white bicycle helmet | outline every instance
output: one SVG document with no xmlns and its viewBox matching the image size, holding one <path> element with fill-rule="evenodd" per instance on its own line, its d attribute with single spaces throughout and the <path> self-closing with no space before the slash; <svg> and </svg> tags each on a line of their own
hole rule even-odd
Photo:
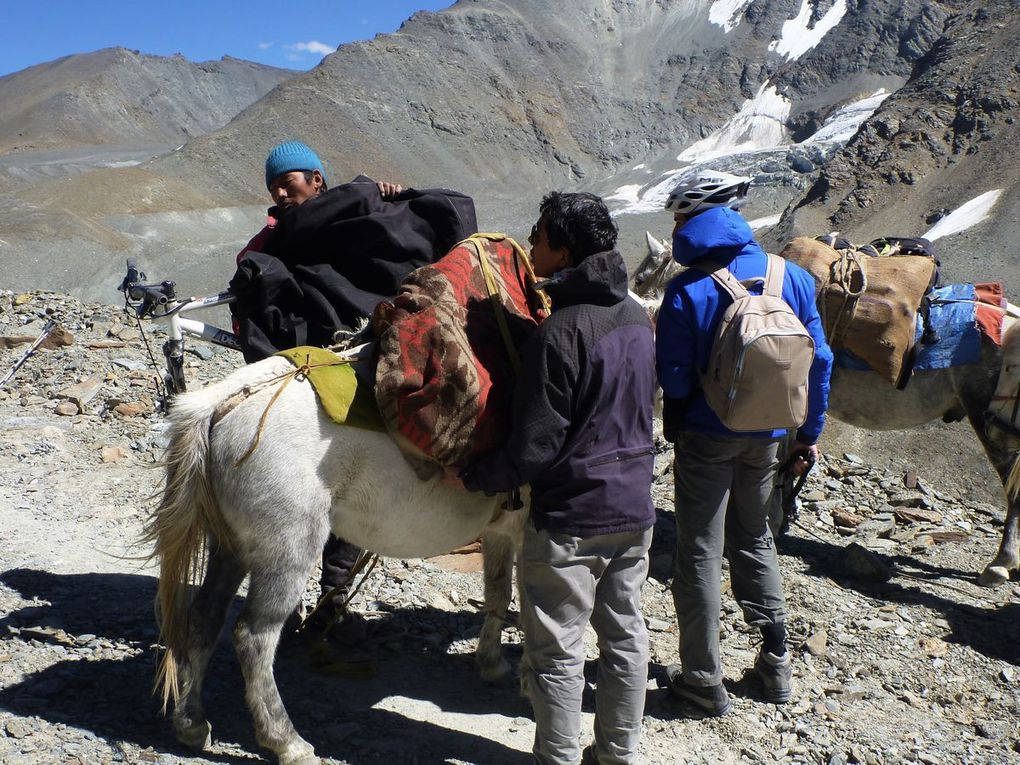
<svg viewBox="0 0 1020 765">
<path fill-rule="evenodd" d="M 665 205 L 665 211 L 687 215 L 710 208 L 725 207 L 736 209 L 744 202 L 752 179 L 721 172 L 706 170 L 680 183 L 670 194 Z"/>
</svg>

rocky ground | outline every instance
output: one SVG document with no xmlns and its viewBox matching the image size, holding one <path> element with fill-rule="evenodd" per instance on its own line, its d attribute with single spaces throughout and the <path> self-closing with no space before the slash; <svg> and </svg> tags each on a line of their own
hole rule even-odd
<svg viewBox="0 0 1020 765">
<path fill-rule="evenodd" d="M 841 451 L 827 455 L 804 488 L 801 517 L 780 544 L 794 639 L 795 694 L 783 708 L 761 703 L 759 687 L 749 673 L 757 647 L 731 601 L 724 601 L 723 655 L 735 712 L 723 719 L 704 719 L 672 699 L 664 688 L 665 666 L 675 661 L 677 637 L 668 585 L 674 535 L 669 450 L 663 443 L 653 493 L 660 513 L 643 605 L 653 639 L 643 749 L 647 763 L 1020 763 L 1020 583 L 991 590 L 978 587 L 975 576 L 994 553 L 1001 532 L 1002 508 L 975 500 L 972 492 L 919 464 L 893 470 Z M 0 395 L 0 763 L 238 763 L 262 760 L 244 704 L 238 664 L 226 639 L 214 657 L 205 689 L 215 745 L 199 757 L 181 750 L 150 691 L 158 640 L 153 618 L 154 572 L 133 542 L 161 477 L 156 463 L 165 442 L 144 340 L 128 318 L 111 306 L 85 305 L 54 293 L 0 294 L 0 375 L 11 368 L 50 316 L 60 320 L 63 345 L 31 355 Z M 300 638 L 287 638 L 277 660 L 277 679 L 295 724 L 328 763 L 527 763 L 533 731 L 528 706 L 510 685 L 490 687 L 480 682 L 469 658 L 481 625 L 481 578 L 474 553 L 421 561 L 385 560 L 366 581 L 355 603 L 374 627 L 362 653 L 370 660 L 331 674 L 314 671 Z M 218 378 L 240 362 L 235 354 L 195 344 L 186 371 L 194 383 Z M 505 635 L 511 660 L 519 660 L 520 633 L 510 626 Z M 148 326 L 145 336 L 156 355 L 161 341 Z"/>
</svg>

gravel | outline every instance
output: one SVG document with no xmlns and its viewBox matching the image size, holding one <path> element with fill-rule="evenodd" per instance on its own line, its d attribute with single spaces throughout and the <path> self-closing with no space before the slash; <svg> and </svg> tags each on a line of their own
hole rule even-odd
<svg viewBox="0 0 1020 765">
<path fill-rule="evenodd" d="M 665 688 L 665 666 L 676 661 L 677 634 L 669 585 L 674 537 L 669 444 L 659 443 L 653 499 L 659 510 L 643 607 L 651 630 L 651 663 L 642 749 L 647 763 L 1003 763 L 1020 761 L 1020 619 L 1017 581 L 992 590 L 978 587 L 975 576 L 993 555 L 1001 534 L 1002 508 L 981 503 L 918 464 L 903 472 L 878 464 L 871 454 L 832 452 L 824 456 L 804 488 L 801 517 L 780 544 L 794 654 L 794 697 L 782 708 L 766 704 L 750 670 L 758 646 L 728 594 L 723 596 L 722 655 L 735 710 L 726 718 L 706 719 L 672 699 Z M 161 478 L 157 462 L 166 440 L 142 335 L 112 306 L 85 304 L 55 293 L 0 293 L 0 336 L 31 335 L 51 315 L 73 336 L 72 345 L 35 353 L 0 392 L 0 572 L 0 763 L 238 763 L 263 761 L 243 700 L 242 680 L 229 640 L 224 638 L 213 658 L 205 688 L 214 746 L 200 756 L 180 749 L 151 692 L 158 637 L 153 617 L 154 571 L 134 542 Z M 487 687 L 478 677 L 470 657 L 481 625 L 482 582 L 476 552 L 427 560 L 383 560 L 363 585 L 355 604 L 374 628 L 362 652 L 368 660 L 336 675 L 314 671 L 300 638 L 285 636 L 276 663 L 276 677 L 295 725 L 327 763 L 527 763 L 534 730 L 529 708 L 511 684 Z M 241 362 L 238 355 L 209 346 L 187 358 L 187 376 L 196 384 L 217 379 Z M 68 389 L 92 378 L 99 386 L 62 413 Z M 590 736 L 595 664 L 589 661 L 584 736 Z M 521 632 L 511 625 L 504 634 L 510 661 L 519 663 Z M 28 346 L 0 351 L 0 373 L 9 369 Z M 144 336 L 157 354 L 161 338 L 146 327 Z M 312 604 L 318 588 L 310 581 L 304 603 Z M 589 659 L 597 655 L 593 635 L 588 634 Z M 837 525 L 835 518 L 858 519 L 857 525 Z"/>
</svg>

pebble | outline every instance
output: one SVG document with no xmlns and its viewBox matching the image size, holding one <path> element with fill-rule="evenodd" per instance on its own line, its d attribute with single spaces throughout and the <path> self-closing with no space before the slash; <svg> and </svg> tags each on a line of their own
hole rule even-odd
<svg viewBox="0 0 1020 765">
<path fill-rule="evenodd" d="M 653 617 L 646 617 L 646 622 L 648 630 L 655 632 L 665 632 L 670 630 L 673 626 L 673 622 L 655 618 Z"/>
<path fill-rule="evenodd" d="M 7 736 L 16 739 L 23 739 L 32 734 L 32 729 L 24 723 L 16 719 L 11 719 L 6 722 L 4 729 Z"/>
<path fill-rule="evenodd" d="M 827 631 L 823 629 L 816 632 L 809 636 L 805 642 L 805 647 L 811 655 L 818 656 L 823 656 L 827 653 L 828 635 Z"/>
</svg>

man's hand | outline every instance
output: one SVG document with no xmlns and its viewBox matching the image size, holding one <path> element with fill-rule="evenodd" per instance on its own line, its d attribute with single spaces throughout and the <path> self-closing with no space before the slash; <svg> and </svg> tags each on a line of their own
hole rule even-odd
<svg viewBox="0 0 1020 765">
<path fill-rule="evenodd" d="M 458 475 L 458 470 L 452 467 L 446 466 L 443 470 L 439 477 L 440 482 L 445 486 L 456 489 L 465 490 L 465 487 L 463 482 Z"/>
<path fill-rule="evenodd" d="M 818 444 L 806 445 L 798 441 L 794 441 L 791 445 L 790 453 L 798 455 L 798 458 L 792 462 L 789 469 L 792 474 L 798 477 L 807 472 L 817 459 L 819 455 Z"/>
<path fill-rule="evenodd" d="M 377 187 L 383 199 L 389 199 L 394 197 L 402 192 L 404 188 L 400 184 L 382 181 L 377 181 Z"/>
</svg>

